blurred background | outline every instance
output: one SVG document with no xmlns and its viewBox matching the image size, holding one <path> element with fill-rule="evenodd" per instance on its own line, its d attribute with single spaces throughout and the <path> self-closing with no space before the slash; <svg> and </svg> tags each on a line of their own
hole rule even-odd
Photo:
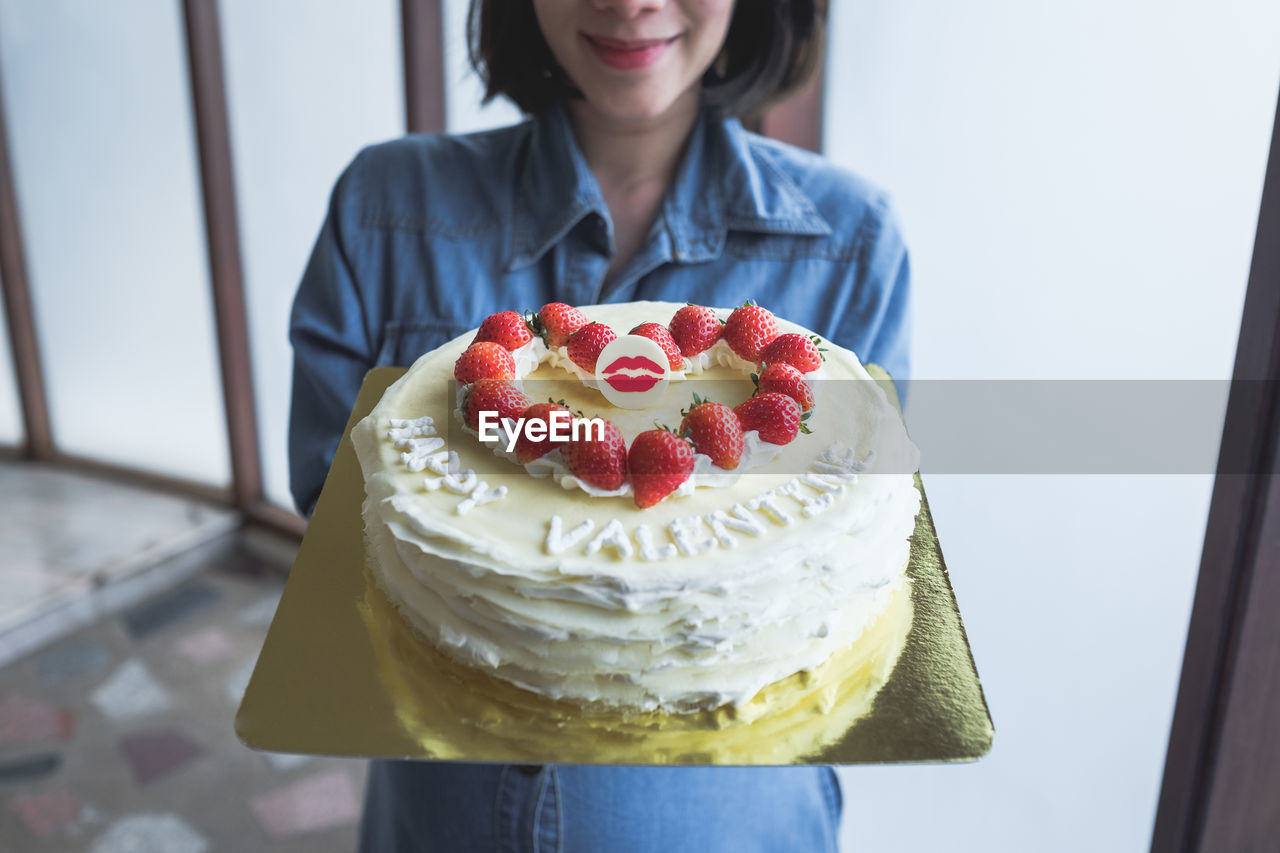
<svg viewBox="0 0 1280 853">
<path fill-rule="evenodd" d="M 0 88 L 9 179 L 0 188 L 0 261 L 8 311 L 0 362 L 0 850 L 351 850 L 363 772 L 360 762 L 256 754 L 235 740 L 231 721 L 303 527 L 288 494 L 285 437 L 289 395 L 288 307 L 338 173 L 362 146 L 413 130 L 473 131 L 520 120 L 510 104 L 484 106 L 464 52 L 465 0 L 0 0 Z M 913 379 L 1228 379 L 1231 373 L 1280 76 L 1280 6 L 1260 0 L 1051 4 L 843 1 L 832 4 L 826 71 L 814 89 L 753 123 L 754 128 L 808 146 L 890 190 L 903 217 L 913 268 Z M 1150 840 L 1213 475 L 930 475 L 924 446 L 924 480 L 997 732 L 993 752 L 975 765 L 844 768 L 846 850 L 1141 850 Z M 1217 434 L 1188 453 L 1217 454 Z"/>
</svg>

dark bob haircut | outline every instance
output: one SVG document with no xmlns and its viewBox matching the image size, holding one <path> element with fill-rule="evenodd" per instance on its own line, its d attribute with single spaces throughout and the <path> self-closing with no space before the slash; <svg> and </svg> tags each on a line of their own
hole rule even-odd
<svg viewBox="0 0 1280 853">
<path fill-rule="evenodd" d="M 721 54 L 703 77 L 703 102 L 722 116 L 752 116 L 806 85 L 821 60 L 828 0 L 737 0 Z M 560 68 L 542 35 L 530 0 L 472 0 L 468 15 L 468 44 L 470 60 L 485 86 L 485 103 L 500 95 L 510 98 L 524 113 L 539 114 L 558 100 L 582 96 Z"/>
</svg>

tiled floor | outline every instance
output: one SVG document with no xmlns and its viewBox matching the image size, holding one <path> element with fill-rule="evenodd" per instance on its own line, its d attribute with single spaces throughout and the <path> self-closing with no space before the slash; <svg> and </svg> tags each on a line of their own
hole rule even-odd
<svg viewBox="0 0 1280 853">
<path fill-rule="evenodd" d="M 176 498 L 137 487 L 27 462 L 0 460 L 0 593 L 0 666 L 52 640 L 165 587 L 199 567 L 187 561 L 168 559 L 237 526 L 234 513 L 192 500 Z"/>
<path fill-rule="evenodd" d="M 351 851 L 354 847 L 364 769 L 363 762 L 257 753 L 241 745 L 233 731 L 233 718 L 283 585 L 283 574 L 259 548 L 247 548 L 236 534 L 224 534 L 198 547 L 137 571 L 173 574 L 172 562 L 180 562 L 191 577 L 0 668 L 0 851 L 91 851 L 95 853 L 199 853 L 203 851 Z M 100 514 L 83 535 L 117 543 L 129 535 L 112 527 L 128 526 L 135 515 L 126 503 L 111 509 L 88 501 L 80 503 L 80 512 Z M 10 527 L 0 533 L 0 600 L 8 602 Z M 0 495 L 0 515 L 11 516 L 13 493 Z M 141 525 L 157 524 L 152 514 Z"/>
</svg>

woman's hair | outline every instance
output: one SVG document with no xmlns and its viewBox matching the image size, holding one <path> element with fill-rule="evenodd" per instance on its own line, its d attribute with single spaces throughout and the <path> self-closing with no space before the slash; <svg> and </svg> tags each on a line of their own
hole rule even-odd
<svg viewBox="0 0 1280 853">
<path fill-rule="evenodd" d="M 817 67 L 822 56 L 827 0 L 737 0 L 722 51 L 703 77 L 703 102 L 722 115 L 751 116 L 805 86 Z M 471 0 L 468 16 L 468 45 L 470 61 L 485 85 L 485 103 L 502 94 L 511 99 L 524 113 L 538 114 L 560 99 L 582 96 L 557 63 L 542 34 L 530 0 Z"/>
</svg>

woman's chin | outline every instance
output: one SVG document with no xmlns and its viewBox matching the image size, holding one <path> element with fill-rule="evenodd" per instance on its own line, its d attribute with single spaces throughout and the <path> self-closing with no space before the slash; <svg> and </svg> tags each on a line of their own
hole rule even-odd
<svg viewBox="0 0 1280 853">
<path fill-rule="evenodd" d="M 587 92 L 577 108 L 587 110 L 598 118 L 619 125 L 648 125 L 677 115 L 683 112 L 679 107 L 684 99 L 678 94 L 644 91 L 599 93 Z M 694 98 L 690 103 L 695 105 L 698 99 Z"/>
</svg>

